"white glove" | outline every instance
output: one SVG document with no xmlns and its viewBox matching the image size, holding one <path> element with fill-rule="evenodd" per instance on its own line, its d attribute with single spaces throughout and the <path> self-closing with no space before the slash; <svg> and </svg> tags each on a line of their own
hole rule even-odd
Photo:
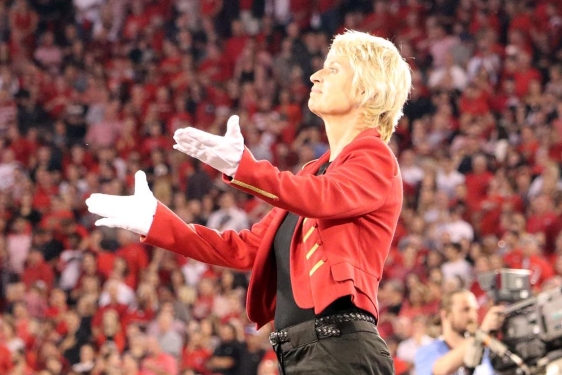
<svg viewBox="0 0 562 375">
<path fill-rule="evenodd" d="M 105 217 L 94 222 L 96 226 L 116 227 L 126 229 L 141 235 L 147 235 L 152 224 L 157 206 L 157 200 L 149 189 L 145 173 L 139 170 L 135 174 L 135 188 L 134 195 L 128 196 L 117 196 L 97 193 L 90 196 L 85 202 L 90 212 Z"/>
<path fill-rule="evenodd" d="M 219 136 L 208 133 L 192 127 L 184 128 L 176 130 L 174 134 L 174 139 L 176 143 L 173 148 L 202 161 L 228 176 L 233 177 L 236 172 L 243 154 L 244 146 L 244 140 L 240 130 L 239 121 L 239 116 L 233 115 L 228 119 L 226 132 L 224 136 Z"/>
</svg>

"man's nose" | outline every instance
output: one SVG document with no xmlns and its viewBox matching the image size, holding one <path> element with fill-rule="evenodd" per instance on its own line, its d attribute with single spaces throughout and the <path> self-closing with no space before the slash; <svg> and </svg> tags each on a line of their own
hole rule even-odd
<svg viewBox="0 0 562 375">
<path fill-rule="evenodd" d="M 310 80 L 313 84 L 314 83 L 320 82 L 321 78 L 321 74 L 322 70 L 318 70 L 310 76 Z"/>
</svg>

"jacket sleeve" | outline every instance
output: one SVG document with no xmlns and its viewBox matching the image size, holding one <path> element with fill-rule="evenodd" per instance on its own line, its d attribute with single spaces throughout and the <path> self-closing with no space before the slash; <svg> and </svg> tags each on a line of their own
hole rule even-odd
<svg viewBox="0 0 562 375">
<path fill-rule="evenodd" d="M 210 264 L 242 270 L 248 270 L 252 268 L 261 239 L 273 216 L 273 212 L 268 213 L 260 222 L 253 225 L 250 230 L 244 230 L 238 233 L 231 230 L 220 232 L 197 224 L 187 224 L 162 203 L 158 202 L 156 213 L 154 219 L 147 236 L 141 236 L 141 242 L 168 250 L 184 256 Z"/>
<path fill-rule="evenodd" d="M 238 170 L 232 180 L 224 178 L 225 182 L 239 189 L 252 194 L 279 208 L 284 209 L 304 217 L 330 219 L 353 217 L 371 212 L 382 206 L 395 183 L 401 183 L 397 161 L 390 149 L 379 137 L 364 137 L 353 142 L 337 157 L 341 159 L 323 175 L 305 174 L 296 175 L 286 171 L 281 172 L 267 161 L 256 161 L 248 150 L 244 151 Z"/>
</svg>

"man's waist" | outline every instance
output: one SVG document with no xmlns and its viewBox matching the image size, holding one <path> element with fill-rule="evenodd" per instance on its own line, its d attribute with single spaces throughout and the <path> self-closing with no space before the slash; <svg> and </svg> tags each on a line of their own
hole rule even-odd
<svg viewBox="0 0 562 375">
<path fill-rule="evenodd" d="M 351 310 L 334 314 L 317 317 L 315 319 L 297 324 L 271 333 L 269 337 L 271 345 L 281 344 L 290 341 L 292 333 L 298 332 L 304 329 L 313 329 L 319 339 L 334 336 L 338 336 L 345 332 L 345 323 L 350 322 L 364 322 L 376 327 L 377 321 L 370 313 L 357 309 Z"/>
</svg>

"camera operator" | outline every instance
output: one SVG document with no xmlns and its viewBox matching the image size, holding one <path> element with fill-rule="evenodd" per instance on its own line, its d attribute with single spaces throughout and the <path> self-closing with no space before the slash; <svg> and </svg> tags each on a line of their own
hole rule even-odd
<svg viewBox="0 0 562 375">
<path fill-rule="evenodd" d="M 476 359 L 471 362 L 481 363 L 474 369 L 465 367 L 465 357 L 474 355 L 469 350 L 474 350 L 475 342 L 473 336 L 478 329 L 486 334 L 501 328 L 504 306 L 492 306 L 485 315 L 482 324 L 478 328 L 478 307 L 475 295 L 467 289 L 460 289 L 444 295 L 441 304 L 440 315 L 442 327 L 442 336 L 431 343 L 419 349 L 416 355 L 414 366 L 417 375 L 462 375 L 466 374 L 483 375 L 490 375 L 495 374 L 486 351 L 479 348 L 480 352 L 475 351 Z"/>
</svg>

